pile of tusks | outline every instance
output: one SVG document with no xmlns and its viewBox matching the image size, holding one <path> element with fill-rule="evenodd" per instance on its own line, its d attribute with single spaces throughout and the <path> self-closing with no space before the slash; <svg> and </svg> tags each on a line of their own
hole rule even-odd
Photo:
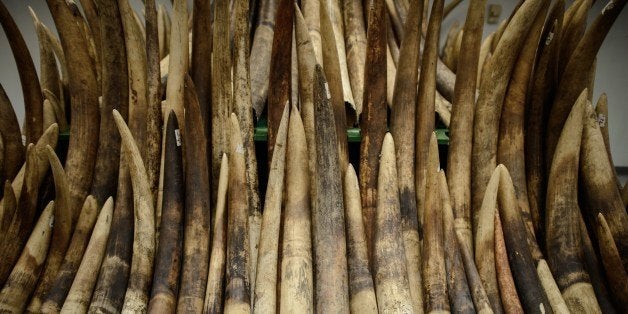
<svg viewBox="0 0 628 314">
<path fill-rule="evenodd" d="M 140 11 L 123 0 L 46 0 L 59 35 L 51 31 L 31 9 L 39 45 L 39 73 L 18 27 L 1 0 L 0 19 L 18 69 L 24 99 L 25 119 L 22 128 L 4 90 L 0 88 L 0 283 L 0 312 L 58 313 L 221 313 L 393 313 L 614 313 L 628 310 L 628 188 L 619 182 L 609 149 L 607 96 L 602 95 L 592 107 L 596 54 L 627 0 L 610 0 L 601 12 L 593 12 L 593 1 L 523 0 L 495 32 L 482 39 L 487 0 L 469 0 L 465 22 L 448 30 L 441 54 L 439 47 L 442 20 L 462 1 L 384 0 L 193 0 L 173 0 L 171 13 L 153 0 L 145 0 Z M 449 127 L 450 142 L 444 171 L 435 134 L 435 126 L 441 123 Z M 268 121 L 268 152 L 259 152 L 254 126 L 259 119 Z M 350 149 L 345 128 L 360 126 L 360 149 Z"/>
</svg>

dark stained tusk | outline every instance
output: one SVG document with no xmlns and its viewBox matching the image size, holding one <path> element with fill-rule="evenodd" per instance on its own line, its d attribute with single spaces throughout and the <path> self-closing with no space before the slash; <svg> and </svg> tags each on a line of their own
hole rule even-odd
<svg viewBox="0 0 628 314">
<path fill-rule="evenodd" d="M 584 129 L 582 135 L 582 148 L 580 154 L 580 176 L 586 202 L 587 215 L 590 222 L 596 217 L 598 212 L 603 213 L 613 235 L 623 263 L 625 268 L 628 264 L 628 217 L 617 185 L 612 166 L 607 155 L 601 131 L 593 109 L 589 102 L 585 107 L 585 116 Z"/>
<path fill-rule="evenodd" d="M 100 51 L 102 68 L 101 73 L 102 106 L 100 110 L 101 117 L 98 153 L 94 171 L 94 177 L 91 188 L 91 193 L 96 199 L 99 205 L 104 203 L 107 198 L 114 195 L 116 191 L 120 158 L 120 137 L 113 120 L 112 110 L 115 109 L 121 112 L 123 116 L 128 116 L 129 106 L 129 79 L 126 46 L 123 29 L 123 22 L 117 1 L 106 1 L 98 0 L 99 12 L 101 17 L 100 30 L 101 37 L 105 42 L 104 49 Z"/>
<path fill-rule="evenodd" d="M 345 101 L 343 98 L 344 86 L 342 69 L 343 65 L 341 60 L 345 57 L 340 55 L 340 49 L 338 45 L 336 33 L 338 29 L 334 23 L 333 8 L 330 8 L 336 5 L 329 0 L 321 0 L 321 27 L 322 41 L 323 63 L 325 74 L 328 83 L 327 87 L 330 93 L 335 122 L 340 167 L 341 171 L 345 170 L 348 164 L 348 146 L 346 132 L 346 126 L 353 124 L 348 122 L 347 115 L 345 109 Z"/>
<path fill-rule="evenodd" d="M 126 158 L 121 158 L 118 173 L 118 185 L 116 193 L 116 200 L 112 221 L 111 232 L 108 239 L 106 253 L 101 265 L 96 286 L 92 296 L 88 312 L 96 312 L 121 311 L 129 278 L 130 264 L 132 256 L 132 247 L 134 227 L 133 210 L 133 196 L 130 178 L 129 167 Z"/>
<path fill-rule="evenodd" d="M 516 288 L 512 272 L 510 266 L 500 217 L 498 211 L 495 211 L 494 223 L 495 225 L 494 232 L 495 246 L 495 265 L 498 285 L 504 311 L 507 314 L 524 313 Z"/>
<path fill-rule="evenodd" d="M 76 3 L 57 0 L 47 0 L 47 2 L 59 33 L 68 68 L 69 97 L 71 101 L 71 125 L 67 156 L 65 164 L 65 168 L 69 181 L 70 193 L 72 198 L 70 207 L 75 218 L 79 214 L 82 204 L 87 194 L 93 179 L 94 167 L 97 155 L 100 120 L 99 105 L 98 99 L 100 88 L 98 84 L 98 71 L 89 50 L 90 43 L 81 27 L 76 26 L 85 24 Z"/>
<path fill-rule="evenodd" d="M 439 0 L 433 3 L 430 16 L 421 63 L 421 73 L 418 85 L 418 105 L 416 116 L 416 122 L 415 143 L 416 151 L 415 182 L 418 215 L 420 227 L 423 223 L 424 212 L 426 197 L 426 190 L 428 157 L 428 153 L 430 138 L 435 126 L 435 101 L 436 85 L 435 81 L 436 71 L 436 61 L 438 57 L 438 48 L 440 28 L 442 20 L 443 1 Z"/>
<path fill-rule="evenodd" d="M 146 158 L 145 163 L 150 187 L 156 209 L 155 217 L 156 221 L 156 227 L 160 226 L 161 219 L 160 205 L 161 200 L 158 196 L 161 160 L 163 116 L 162 112 L 161 99 L 162 90 L 159 63 L 159 46 L 160 44 L 158 30 L 158 15 L 154 0 L 147 0 L 145 5 L 146 33 L 147 77 L 147 102 L 146 135 Z M 207 118 L 203 121 L 208 121 Z M 211 138 L 208 134 L 208 139 Z"/>
<path fill-rule="evenodd" d="M 122 313 L 130 313 L 142 311 L 146 311 L 149 295 L 149 291 L 152 280 L 155 246 L 154 206 L 143 161 L 138 147 L 130 131 L 121 115 L 114 108 L 113 115 L 119 131 L 123 147 L 122 151 L 129 167 L 133 193 L 134 223 L 133 253 L 128 285 L 124 299 Z"/>
<path fill-rule="evenodd" d="M 292 53 L 291 49 L 294 9 L 292 1 L 286 0 L 278 0 L 279 4 L 277 12 L 272 48 L 272 56 L 270 62 L 270 66 L 267 109 L 268 115 L 268 160 L 272 160 L 273 152 L 275 145 L 275 141 L 280 121 L 284 110 L 284 106 L 289 105 L 291 94 L 291 61 Z M 253 97 L 255 97 L 254 90 Z"/>
<path fill-rule="evenodd" d="M 489 314 L 494 313 L 492 309 L 487 295 L 480 278 L 471 250 L 466 245 L 459 232 L 455 232 L 456 241 L 461 253 L 467 280 L 473 300 L 473 303 L 477 312 L 483 314 Z"/>
<path fill-rule="evenodd" d="M 525 174 L 524 129 L 525 120 L 524 116 L 531 73 L 538 45 L 549 4 L 546 1 L 537 14 L 528 32 L 518 57 L 514 65 L 503 102 L 498 131 L 497 156 L 497 163 L 502 164 L 510 170 L 514 184 L 517 201 L 528 232 L 528 240 L 533 257 L 536 261 L 542 258 L 542 254 L 536 240 L 535 232 L 540 226 L 534 224 L 539 222 L 539 212 L 532 212 L 528 200 L 526 178 Z"/>
<path fill-rule="evenodd" d="M 25 148 L 22 142 L 22 137 L 19 124 L 12 105 L 2 85 L 0 83 L 0 132 L 2 136 L 4 147 L 4 167 L 2 173 L 2 177 L 6 180 L 13 180 L 18 173 L 24 162 L 25 158 Z"/>
<path fill-rule="evenodd" d="M 481 39 L 482 35 L 486 0 L 470 2 L 464 27 L 464 33 L 462 38 L 461 49 L 465 51 L 460 57 L 458 70 L 456 78 L 457 82 L 454 91 L 454 100 L 452 104 L 450 131 L 451 140 L 447 163 L 447 177 L 454 215 L 456 230 L 460 230 L 467 241 L 465 245 L 472 249 L 473 230 L 477 227 L 472 219 L 471 186 L 471 167 L 472 145 L 475 100 L 477 77 L 481 64 L 479 64 Z"/>
<path fill-rule="evenodd" d="M 505 29 L 493 54 L 488 68 L 483 73 L 483 78 L 480 85 L 479 97 L 475 109 L 472 150 L 472 212 L 480 208 L 486 185 L 494 168 L 497 164 L 498 140 L 497 136 L 485 136 L 489 134 L 498 134 L 502 109 L 509 81 L 518 56 L 522 48 L 530 29 L 540 10 L 544 6 L 545 1 L 525 1 L 513 14 L 512 18 Z"/>
<path fill-rule="evenodd" d="M 177 308 L 198 312 L 203 309 L 209 259 L 210 231 L 210 198 L 209 175 L 207 159 L 207 140 L 204 136 L 203 123 L 195 86 L 189 76 L 186 76 L 185 87 L 185 126 L 188 131 L 183 134 L 184 139 L 185 193 L 185 200 L 183 246 L 180 286 Z"/>
<path fill-rule="evenodd" d="M 314 79 L 314 92 L 316 145 L 317 175 L 314 207 L 312 211 L 313 252 L 315 259 L 315 308 L 322 313 L 333 312 L 348 312 L 350 308 L 346 252 L 345 225 L 342 190 L 342 177 L 337 154 L 329 153 L 336 150 L 337 146 L 336 132 L 330 96 L 327 87 L 327 83 L 322 68 L 317 64 Z"/>
<path fill-rule="evenodd" d="M 248 54 L 249 48 L 248 6 L 246 1 L 241 1 L 236 3 L 236 22 L 234 39 L 235 43 L 234 59 L 234 110 L 237 114 L 242 132 L 244 153 L 246 162 L 247 194 L 249 201 L 249 228 L 251 261 L 257 261 L 257 257 L 261 220 L 261 208 L 259 192 L 258 171 L 257 157 L 255 152 L 254 133 L 254 124 L 250 88 L 250 75 L 249 71 L 250 67 Z M 251 263 L 251 292 L 254 293 L 254 286 L 256 275 L 256 263 Z"/>
<path fill-rule="evenodd" d="M 93 196 L 88 196 L 85 200 L 68 248 L 62 263 L 57 273 L 56 277 L 44 299 L 40 312 L 45 313 L 58 313 L 63 305 L 69 291 L 73 283 L 74 279 L 84 255 L 91 234 L 99 214 L 99 210 L 96 200 Z"/>
<path fill-rule="evenodd" d="M 55 227 L 53 231 L 51 242 L 43 269 L 33 295 L 27 307 L 27 311 L 35 313 L 40 311 L 44 297 L 50 290 L 65 256 L 71 240 L 73 227 L 75 220 L 71 211 L 70 204 L 70 197 L 67 177 L 57 156 L 51 147 L 47 144 L 46 152 L 55 181 Z"/>
<path fill-rule="evenodd" d="M 611 290 L 617 299 L 620 308 L 625 308 L 628 303 L 628 276 L 625 269 L 622 264 L 621 257 L 612 235 L 612 233 L 607 222 L 602 213 L 599 213 L 597 217 L 597 226 L 596 228 L 600 252 Z"/>
<path fill-rule="evenodd" d="M 5 33 L 16 63 L 21 84 L 24 101 L 25 111 L 25 125 L 26 143 L 35 143 L 43 133 L 43 99 L 40 84 L 35 67 L 27 46 L 17 25 L 3 1 L 0 5 L 0 22 Z"/>
<path fill-rule="evenodd" d="M 183 220 L 185 196 L 181 138 L 178 122 L 174 111 L 169 112 L 166 127 L 166 142 L 164 148 L 164 189 L 162 209 L 162 222 L 159 228 L 159 239 L 156 253 L 151 296 L 147 312 L 152 313 L 163 311 L 174 312 L 176 308 L 179 288 L 179 279 L 181 268 L 180 263 L 182 255 L 183 237 Z"/>
<path fill-rule="evenodd" d="M 454 225 L 454 218 L 447 184 L 447 180 L 443 171 L 440 171 L 438 175 L 438 186 L 441 197 L 441 204 L 443 232 L 443 244 L 445 255 L 445 265 L 447 273 L 447 287 L 449 295 L 450 306 L 455 313 L 475 313 L 474 303 L 472 297 L 463 262 L 463 257 L 458 242 Z M 486 296 L 486 305 L 490 307 Z"/>
<path fill-rule="evenodd" d="M 28 299 L 35 288 L 36 283 L 42 270 L 51 239 L 54 220 L 54 202 L 50 202 L 43 211 L 36 224 L 31 235 L 28 240 L 0 293 L 0 311 L 10 313 L 18 313 L 23 312 L 26 307 Z"/>
<path fill-rule="evenodd" d="M 504 167 L 500 169 L 500 180 L 498 196 L 498 203 L 502 224 L 509 227 L 503 229 L 505 242 L 508 253 L 508 257 L 520 300 L 526 313 L 553 313 L 551 306 L 543 289 L 527 242 L 527 237 L 526 228 L 516 203 L 516 198 L 513 184 L 507 169 Z"/>
<path fill-rule="evenodd" d="M 386 77 L 381 74 L 386 72 L 387 65 L 386 54 L 386 10 L 384 6 L 384 0 L 374 0 L 368 17 L 367 40 L 363 105 L 363 110 L 360 120 L 361 137 L 359 166 L 360 172 L 359 180 L 364 223 L 366 234 L 366 239 L 369 250 L 369 257 L 372 257 L 373 234 L 373 227 L 376 213 L 378 166 L 380 153 L 387 126 L 387 107 L 386 102 L 387 84 Z M 321 86 L 320 94 L 325 92 L 324 86 Z M 319 146 L 316 151 L 320 151 Z"/>
</svg>

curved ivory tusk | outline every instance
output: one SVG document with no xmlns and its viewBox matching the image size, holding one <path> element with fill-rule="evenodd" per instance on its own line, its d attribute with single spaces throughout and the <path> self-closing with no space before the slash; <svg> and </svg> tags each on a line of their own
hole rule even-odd
<svg viewBox="0 0 628 314">
<path fill-rule="evenodd" d="M 148 301 L 148 292 L 152 277 L 155 246 L 154 209 L 151 192 L 148 184 L 146 171 L 138 148 L 129 129 L 118 111 L 114 109 L 113 116 L 121 136 L 124 156 L 127 160 L 133 189 L 133 200 L 135 216 L 135 221 L 133 247 L 133 255 L 128 285 L 124 301 L 123 312 L 145 311 Z"/>
<path fill-rule="evenodd" d="M 101 210 L 94 227 L 82 260 L 78 269 L 76 275 L 60 313 L 84 313 L 88 310 L 89 302 L 96 284 L 98 273 L 93 269 L 99 269 L 102 263 L 106 250 L 106 246 L 111 228 L 112 218 L 114 206 L 112 197 L 109 197 Z"/>
<path fill-rule="evenodd" d="M 19 258 L 0 293 L 0 311 L 17 313 L 23 312 L 27 304 L 28 298 L 35 288 L 36 283 L 44 264 L 51 239 L 54 219 L 54 202 L 50 202 L 43 211 Z"/>
<path fill-rule="evenodd" d="M 44 299 L 41 309 L 41 313 L 59 313 L 73 282 L 89 241 L 90 236 L 97 219 L 99 210 L 94 196 L 88 196 L 85 200 L 68 248 L 62 263 L 57 273 L 56 277 Z"/>
</svg>

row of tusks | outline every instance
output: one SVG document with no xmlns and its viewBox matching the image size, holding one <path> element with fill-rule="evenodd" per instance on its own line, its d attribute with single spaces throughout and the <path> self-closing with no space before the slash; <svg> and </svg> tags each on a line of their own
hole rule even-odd
<svg viewBox="0 0 628 314">
<path fill-rule="evenodd" d="M 85 19 L 74 2 L 47 0 L 60 36 L 60 40 L 32 13 L 40 45 L 40 80 L 21 35 L 5 6 L 0 3 L 0 17 L 18 65 L 26 106 L 25 148 L 20 127 L 5 92 L 0 88 L 0 169 L 4 186 L 0 208 L 0 311 L 17 312 L 275 312 L 479 312 L 486 313 L 559 312 L 613 312 L 628 307 L 628 245 L 627 188 L 619 186 L 609 152 L 606 98 L 602 96 L 595 111 L 591 105 L 594 61 L 598 48 L 627 1 L 612 0 L 587 29 L 586 18 L 593 1 L 580 0 L 565 10 L 563 2 L 532 0 L 521 3 L 507 21 L 482 42 L 485 1 L 470 1 L 464 28 L 449 30 L 440 61 L 438 45 L 441 21 L 459 2 L 434 1 L 428 21 L 428 1 L 344 1 L 302 1 L 300 7 L 287 0 L 262 0 L 250 9 L 247 1 L 194 1 L 193 17 L 182 0 L 174 1 L 172 20 L 163 7 L 146 0 L 145 26 L 127 1 L 81 1 Z M 266 105 L 268 113 L 270 167 L 262 212 L 253 137 L 253 112 L 260 114 Z M 433 119 L 436 112 L 451 132 L 447 174 L 441 169 Z M 359 120 L 361 131 L 359 177 L 350 162 L 345 127 Z M 65 155 L 57 143 L 60 132 L 71 130 L 64 170 L 57 153 Z M 250 49 L 251 28 L 256 30 Z"/>
</svg>

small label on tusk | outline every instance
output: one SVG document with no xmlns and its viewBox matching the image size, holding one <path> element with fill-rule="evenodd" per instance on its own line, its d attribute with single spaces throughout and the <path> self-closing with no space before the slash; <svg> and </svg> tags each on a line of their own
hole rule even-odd
<svg viewBox="0 0 628 314">
<path fill-rule="evenodd" d="M 606 127 L 606 116 L 603 114 L 599 114 L 597 118 L 599 126 L 602 128 Z"/>
<path fill-rule="evenodd" d="M 179 148 L 182 145 L 180 131 L 179 129 L 175 129 L 174 131 L 176 142 L 176 144 Z"/>
<path fill-rule="evenodd" d="M 328 83 L 326 81 L 324 85 L 325 86 L 325 90 L 327 99 L 331 99 L 331 96 Z"/>
<path fill-rule="evenodd" d="M 52 228 L 54 227 L 54 215 L 50 217 L 49 223 L 49 227 Z"/>
<path fill-rule="evenodd" d="M 545 43 L 546 46 L 548 46 L 551 42 L 553 40 L 554 34 L 553 32 L 550 32 L 547 37 Z"/>
<path fill-rule="evenodd" d="M 240 144 L 239 143 L 236 147 L 236 150 L 235 151 L 240 154 L 244 154 L 244 149 L 242 145 Z"/>
<path fill-rule="evenodd" d="M 607 11 L 613 9 L 615 5 L 614 0 L 613 2 L 612 0 L 608 2 L 606 6 L 605 6 L 601 12 L 601 15 L 605 15 Z"/>
</svg>

